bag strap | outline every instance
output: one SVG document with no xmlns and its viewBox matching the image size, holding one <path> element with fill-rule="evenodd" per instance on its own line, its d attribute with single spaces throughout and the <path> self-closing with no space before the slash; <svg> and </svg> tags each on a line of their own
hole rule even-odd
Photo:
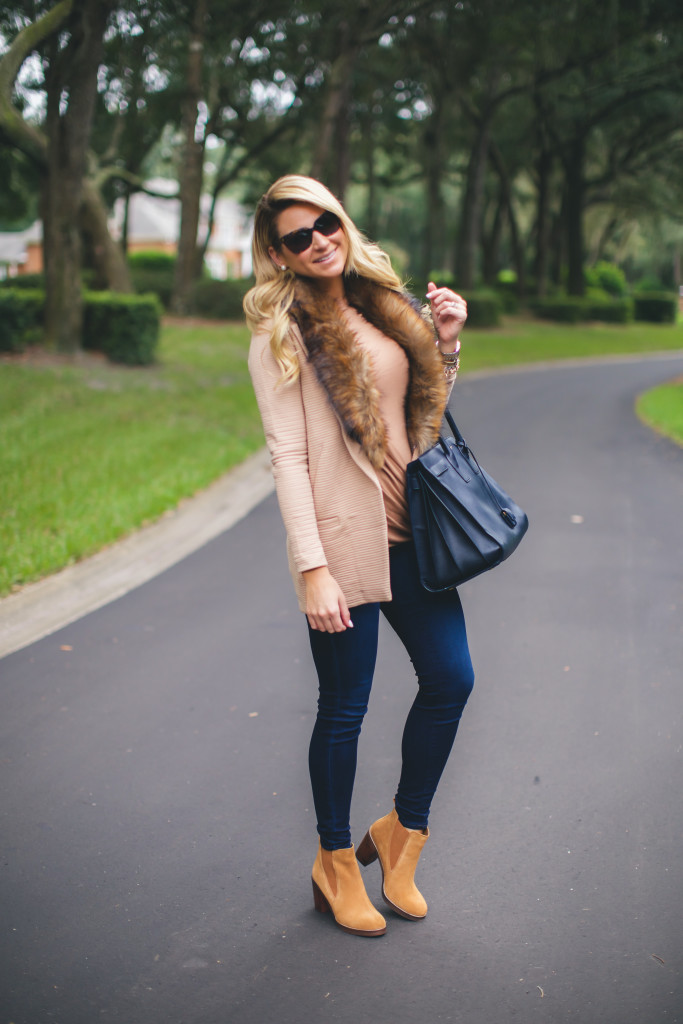
<svg viewBox="0 0 683 1024">
<path fill-rule="evenodd" d="M 464 437 L 459 430 L 449 409 L 446 407 L 445 414 L 445 418 L 450 428 L 454 438 L 459 446 L 467 447 Z"/>
<path fill-rule="evenodd" d="M 516 526 L 517 520 L 511 510 L 501 505 L 496 495 L 490 486 L 488 480 L 479 463 L 474 452 L 470 449 L 455 422 L 450 410 L 446 408 L 444 415 L 447 422 L 451 430 L 456 443 L 463 453 L 476 467 L 487 490 L 492 501 L 497 507 L 504 521 L 512 528 Z M 438 438 L 443 448 L 444 444 L 442 438 Z"/>
</svg>

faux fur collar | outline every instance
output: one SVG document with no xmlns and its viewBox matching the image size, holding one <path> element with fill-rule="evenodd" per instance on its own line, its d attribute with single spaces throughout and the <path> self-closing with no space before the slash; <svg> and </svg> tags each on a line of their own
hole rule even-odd
<svg viewBox="0 0 683 1024">
<path fill-rule="evenodd" d="M 348 435 L 358 443 L 375 469 L 381 469 L 385 458 L 386 429 L 380 414 L 379 393 L 375 385 L 370 357 L 357 342 L 353 333 L 341 317 L 336 302 L 326 296 L 309 281 L 299 280 L 291 313 L 301 332 L 309 359 Z M 405 403 L 407 432 L 411 448 L 419 454 L 428 449 L 437 439 L 447 398 L 447 386 L 433 331 L 407 296 L 354 275 L 346 280 L 347 301 L 370 323 L 401 346 L 409 360 L 409 382 Z"/>
</svg>

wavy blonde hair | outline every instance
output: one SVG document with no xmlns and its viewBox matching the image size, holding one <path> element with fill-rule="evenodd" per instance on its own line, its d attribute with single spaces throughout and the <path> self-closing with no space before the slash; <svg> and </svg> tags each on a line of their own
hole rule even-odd
<svg viewBox="0 0 683 1024">
<path fill-rule="evenodd" d="M 299 373 L 299 362 L 289 339 L 291 327 L 289 312 L 293 302 L 297 276 L 289 270 L 279 270 L 269 255 L 269 249 L 282 250 L 276 221 L 282 210 L 296 203 L 306 203 L 336 214 L 339 218 L 348 242 L 348 254 L 344 275 L 357 274 L 392 289 L 401 289 L 402 284 L 392 267 L 388 255 L 378 246 L 363 236 L 334 195 L 320 181 L 301 175 L 287 175 L 278 179 L 259 200 L 255 212 L 252 248 L 253 266 L 256 282 L 246 295 L 243 304 L 248 327 L 254 333 L 268 323 L 271 331 L 270 343 L 273 354 L 282 372 L 281 383 L 295 381 Z"/>
</svg>

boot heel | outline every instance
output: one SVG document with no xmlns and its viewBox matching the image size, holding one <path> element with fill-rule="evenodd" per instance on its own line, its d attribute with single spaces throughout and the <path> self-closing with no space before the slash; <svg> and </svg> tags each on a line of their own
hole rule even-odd
<svg viewBox="0 0 683 1024">
<path fill-rule="evenodd" d="M 373 842 L 369 830 L 356 851 L 357 860 L 364 866 L 367 866 L 375 861 L 378 857 L 378 853 Z"/>
<path fill-rule="evenodd" d="M 315 881 L 312 880 L 313 893 L 314 897 L 314 904 L 315 910 L 321 913 L 325 913 L 330 912 L 331 909 L 329 903 Z"/>
</svg>

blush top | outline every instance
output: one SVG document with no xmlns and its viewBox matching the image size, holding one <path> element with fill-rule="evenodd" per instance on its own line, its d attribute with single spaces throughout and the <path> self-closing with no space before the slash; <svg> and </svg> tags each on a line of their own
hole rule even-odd
<svg viewBox="0 0 683 1024">
<path fill-rule="evenodd" d="M 380 413 L 386 429 L 386 452 L 383 466 L 378 472 L 387 520 L 389 546 L 412 539 L 406 495 L 406 467 L 412 456 L 405 419 L 405 401 L 409 380 L 409 365 L 407 356 L 400 345 L 385 335 L 372 325 L 353 307 L 345 307 L 343 313 L 346 321 L 358 342 L 367 353 L 371 361 L 375 383 L 379 393 Z"/>
</svg>

